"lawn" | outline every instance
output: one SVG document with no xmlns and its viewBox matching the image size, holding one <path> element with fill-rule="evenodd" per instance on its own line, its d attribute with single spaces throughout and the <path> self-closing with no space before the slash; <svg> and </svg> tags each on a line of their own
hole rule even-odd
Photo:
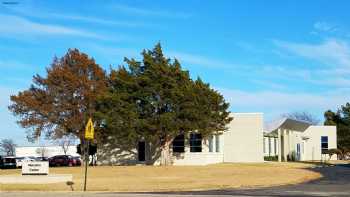
<svg viewBox="0 0 350 197">
<path fill-rule="evenodd" d="M 87 188 L 91 191 L 119 191 L 123 192 L 132 191 L 173 191 L 196 190 L 205 190 L 244 187 L 258 187 L 298 183 L 314 179 L 320 178 L 321 175 L 308 169 L 313 164 L 291 163 L 272 163 L 246 164 L 222 164 L 203 166 L 171 166 L 167 167 L 145 166 L 111 166 L 89 167 Z M 26 185 L 20 185 L 0 184 L 0 190 L 5 191 L 15 190 L 64 191 L 72 190 L 64 183 L 58 184 Z M 50 173 L 61 174 L 73 174 L 74 190 L 81 190 L 83 179 L 83 167 L 72 167 L 70 168 L 50 168 Z M 20 170 L 0 170 L 0 175 L 11 174 L 19 174 Z"/>
</svg>

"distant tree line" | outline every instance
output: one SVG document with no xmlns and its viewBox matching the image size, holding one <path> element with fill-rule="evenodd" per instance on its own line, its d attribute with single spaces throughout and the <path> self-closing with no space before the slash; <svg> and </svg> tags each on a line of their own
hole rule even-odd
<svg viewBox="0 0 350 197">
<path fill-rule="evenodd" d="M 296 112 L 285 113 L 287 114 L 282 114 L 282 117 L 289 118 L 296 120 L 298 120 L 302 121 L 307 122 L 313 125 L 316 125 L 321 121 L 318 119 L 312 114 L 306 111 L 294 111 Z"/>
<path fill-rule="evenodd" d="M 96 136 L 95 143 L 100 145 L 111 144 L 119 144 L 126 148 L 135 148 L 138 140 L 144 140 L 150 143 L 155 151 L 154 155 L 159 155 L 162 166 L 171 164 L 170 153 L 170 146 L 175 137 L 181 134 L 187 134 L 191 132 L 198 132 L 205 138 L 212 134 L 224 132 L 228 123 L 232 120 L 228 111 L 229 105 L 220 93 L 213 89 L 199 78 L 192 80 L 188 71 L 184 70 L 178 60 L 165 57 L 159 43 L 151 50 L 145 50 L 141 53 L 143 59 L 125 58 L 125 64 L 115 69 L 111 69 L 108 73 L 97 64 L 94 59 L 76 49 L 71 49 L 61 58 L 55 57 L 52 63 L 47 69 L 47 76 L 34 75 L 33 83 L 29 89 L 20 92 L 16 95 L 11 96 L 12 103 L 9 108 L 19 119 L 18 123 L 28 131 L 28 139 L 33 140 L 38 137 L 44 135 L 49 139 L 58 139 L 72 135 L 84 142 L 84 127 L 88 117 L 93 117 Z M 149 158 L 151 162 L 157 158 Z"/>
</svg>

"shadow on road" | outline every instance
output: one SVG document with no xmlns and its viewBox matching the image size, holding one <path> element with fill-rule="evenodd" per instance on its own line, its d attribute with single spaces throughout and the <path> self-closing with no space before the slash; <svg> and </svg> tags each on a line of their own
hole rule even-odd
<svg viewBox="0 0 350 197">
<path fill-rule="evenodd" d="M 293 196 L 297 197 L 308 196 L 350 196 L 350 164 L 337 164 L 339 165 L 327 166 L 319 166 L 309 169 L 315 172 L 322 174 L 322 178 L 300 184 L 292 185 L 279 186 L 263 188 L 253 188 L 231 189 L 218 190 L 196 191 L 168 192 L 158 192 L 136 193 L 127 193 L 130 194 L 151 194 L 163 196 L 164 195 L 190 195 L 197 196 L 195 195 L 207 196 L 235 195 L 244 196 Z"/>
</svg>

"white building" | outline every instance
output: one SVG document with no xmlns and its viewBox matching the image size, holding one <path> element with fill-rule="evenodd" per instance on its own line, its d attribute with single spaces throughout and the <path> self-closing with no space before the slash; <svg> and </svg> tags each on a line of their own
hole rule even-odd
<svg viewBox="0 0 350 197">
<path fill-rule="evenodd" d="M 233 113 L 233 119 L 228 126 L 229 130 L 220 135 L 215 135 L 208 138 L 210 139 L 201 139 L 200 137 L 194 138 L 190 136 L 190 140 L 180 145 L 180 146 L 184 146 L 184 152 L 175 153 L 181 156 L 174 157 L 174 165 L 202 165 L 226 162 L 263 162 L 263 152 L 262 148 L 263 130 L 263 113 Z M 199 147 L 193 146 L 196 144 L 194 140 L 200 140 L 198 143 Z M 177 150 L 173 148 L 173 152 Z"/>
<path fill-rule="evenodd" d="M 336 130 L 336 126 L 314 126 L 305 122 L 285 118 L 263 126 L 263 113 L 232 113 L 233 120 L 228 126 L 228 130 L 222 134 L 212 136 L 207 139 L 203 139 L 201 135 L 197 133 L 192 133 L 186 139 L 184 135 L 177 136 L 171 146 L 172 161 L 174 165 L 203 165 L 226 162 L 264 162 L 264 156 L 278 156 L 280 161 L 287 161 L 287 158 L 298 160 L 321 160 L 321 150 L 337 148 Z M 149 152 L 147 142 L 141 141 L 136 149 L 129 152 L 118 149 L 106 149 L 99 151 L 98 160 L 98 164 L 119 164 L 119 165 L 144 163 L 148 156 Z M 159 160 L 156 160 L 154 164 L 159 164 Z M 328 158 L 324 154 L 323 159 Z M 336 159 L 335 155 L 332 159 Z"/>
<path fill-rule="evenodd" d="M 327 159 L 327 156 L 321 154 L 322 150 L 337 148 L 336 126 L 315 126 L 306 122 L 294 120 L 286 118 L 263 125 L 263 113 L 231 113 L 233 119 L 229 125 L 227 131 L 219 135 L 215 135 L 205 139 L 198 133 L 192 133 L 188 136 L 180 135 L 176 137 L 171 146 L 172 161 L 174 165 L 203 165 L 226 162 L 263 162 L 265 156 L 276 156 L 281 161 L 287 161 L 288 159 L 303 160 L 316 160 Z M 153 157 L 152 151 L 149 144 L 144 141 L 140 141 L 135 149 L 127 151 L 121 147 L 118 147 L 118 143 L 108 144 L 98 147 L 97 160 L 97 164 L 118 165 L 126 165 L 145 164 L 145 160 L 152 161 L 155 165 L 159 164 L 159 157 Z M 18 147 L 16 150 L 16 156 L 42 156 L 37 152 L 41 147 Z M 58 146 L 47 146 L 47 157 L 64 154 L 62 147 Z M 76 146 L 69 147 L 68 154 L 78 156 L 76 152 Z M 332 159 L 337 159 L 334 155 Z"/>
<path fill-rule="evenodd" d="M 216 135 L 212 136 L 207 139 L 202 138 L 201 134 L 197 133 L 192 133 L 188 136 L 180 135 L 175 138 L 172 144 L 171 149 L 172 161 L 174 165 L 203 165 L 226 162 L 263 162 L 263 117 L 263 113 L 232 113 L 233 119 L 228 126 L 229 129 L 221 135 Z M 126 151 L 120 148 L 106 143 L 103 147 L 99 147 L 97 156 L 98 164 L 123 165 L 132 165 L 145 163 L 145 160 L 149 159 L 151 149 L 147 142 L 140 141 L 137 148 L 130 151 Z M 159 158 L 155 158 L 154 162 L 155 166 L 159 164 Z"/>
<path fill-rule="evenodd" d="M 15 156 L 18 157 L 26 157 L 30 156 L 39 157 L 45 156 L 43 157 L 51 157 L 57 155 L 63 155 L 65 154 L 62 146 L 20 146 L 15 148 Z M 66 154 L 69 155 L 75 156 L 79 156 L 79 154 L 77 154 L 77 150 L 76 146 L 69 146 L 68 145 Z"/>
<path fill-rule="evenodd" d="M 264 156 L 273 156 L 277 155 L 279 161 L 285 161 L 293 158 L 296 160 L 306 161 L 309 160 L 321 160 L 329 159 L 327 154 L 322 154 L 322 150 L 324 151 L 329 149 L 333 149 L 337 148 L 337 143 L 336 126 L 321 126 L 311 125 L 310 123 L 286 118 L 284 118 L 266 125 L 265 126 L 264 131 L 265 131 L 263 147 L 264 152 Z M 337 159 L 337 155 L 333 155 L 331 159 Z"/>
</svg>

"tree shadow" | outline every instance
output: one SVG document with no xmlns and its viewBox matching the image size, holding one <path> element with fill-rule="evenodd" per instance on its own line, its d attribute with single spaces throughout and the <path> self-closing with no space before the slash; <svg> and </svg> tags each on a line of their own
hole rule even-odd
<svg viewBox="0 0 350 197">
<path fill-rule="evenodd" d="M 136 165 L 138 162 L 138 157 L 137 148 L 135 151 L 135 148 L 130 148 L 130 146 L 121 145 L 118 143 L 109 142 L 99 146 L 98 148 L 97 155 L 97 164 L 100 165 Z"/>
<path fill-rule="evenodd" d="M 129 145 L 125 145 L 115 142 L 117 143 L 106 143 L 98 147 L 97 158 L 97 164 L 100 165 L 129 165 L 127 166 L 140 164 L 147 165 L 153 165 L 158 163 L 161 153 L 158 143 L 146 143 L 145 148 L 145 161 L 139 161 L 138 154 L 138 150 L 137 143 L 131 146 Z"/>
</svg>

